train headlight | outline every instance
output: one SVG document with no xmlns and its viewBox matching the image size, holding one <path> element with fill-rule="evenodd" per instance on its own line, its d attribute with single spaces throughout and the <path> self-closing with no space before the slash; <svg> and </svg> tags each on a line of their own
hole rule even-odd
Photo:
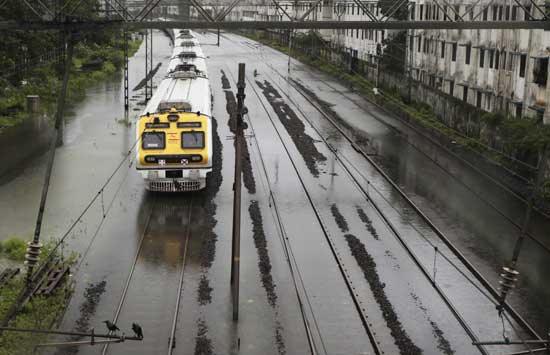
<svg viewBox="0 0 550 355">
<path fill-rule="evenodd" d="M 192 155 L 191 157 L 191 161 L 194 162 L 198 162 L 202 161 L 202 156 L 200 155 Z"/>
<path fill-rule="evenodd" d="M 155 163 L 157 162 L 157 158 L 154 156 L 145 156 L 145 162 L 148 163 Z"/>
</svg>

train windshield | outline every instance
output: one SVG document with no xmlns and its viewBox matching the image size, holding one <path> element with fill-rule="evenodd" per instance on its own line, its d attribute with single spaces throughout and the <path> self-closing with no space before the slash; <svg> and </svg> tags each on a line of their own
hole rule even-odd
<svg viewBox="0 0 550 355">
<path fill-rule="evenodd" d="M 142 148 L 145 149 L 164 149 L 165 147 L 165 133 L 163 132 L 145 132 L 142 136 Z"/>
<path fill-rule="evenodd" d="M 191 131 L 189 132 L 183 132 L 182 135 L 182 148 L 187 149 L 200 149 L 204 148 L 204 132 L 197 132 Z"/>
</svg>

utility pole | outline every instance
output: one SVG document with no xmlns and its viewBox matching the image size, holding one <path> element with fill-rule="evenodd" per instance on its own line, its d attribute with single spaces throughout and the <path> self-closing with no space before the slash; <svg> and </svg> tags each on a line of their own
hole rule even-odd
<svg viewBox="0 0 550 355">
<path fill-rule="evenodd" d="M 241 208 L 241 188 L 242 166 L 242 146 L 244 143 L 244 136 L 243 132 L 244 128 L 243 116 L 247 111 L 244 106 L 245 92 L 245 63 L 239 63 L 237 100 L 236 126 L 235 147 L 235 165 L 234 188 L 233 215 L 232 246 L 231 279 L 233 306 L 233 320 L 238 322 L 239 306 L 239 283 L 240 261 L 240 230 Z"/>
<path fill-rule="evenodd" d="M 123 33 L 124 37 L 124 107 L 126 116 L 128 115 L 129 105 L 129 75 L 128 42 L 128 33 L 126 29 L 125 28 Z"/>
<path fill-rule="evenodd" d="M 515 287 L 519 274 L 517 270 L 517 264 L 522 247 L 523 242 L 528 232 L 532 212 L 537 194 L 545 177 L 547 160 L 550 156 L 550 152 L 549 147 L 545 147 L 543 152 L 539 159 L 537 172 L 530 198 L 528 202 L 527 208 L 521 230 L 515 244 L 511 261 L 507 267 L 505 266 L 502 268 L 503 274 L 501 274 L 500 286 L 501 292 L 500 299 L 497 308 L 500 312 L 504 309 L 504 305 L 506 298 L 508 292 Z"/>
<path fill-rule="evenodd" d="M 149 99 L 148 94 L 148 77 L 147 79 L 149 66 L 148 64 L 149 56 L 148 51 L 149 53 L 149 42 L 148 37 L 149 33 L 149 29 L 145 29 L 145 79 L 145 102 L 147 103 Z"/>
<path fill-rule="evenodd" d="M 42 246 L 40 242 L 40 236 L 43 217 L 48 194 L 50 179 L 55 158 L 56 148 L 59 141 L 62 141 L 62 135 L 60 135 L 64 113 L 65 101 L 67 90 L 73 53 L 73 35 L 69 34 L 66 39 L 67 53 L 67 57 L 64 63 L 64 68 L 62 86 L 58 98 L 55 120 L 55 133 L 49 148 L 49 157 L 43 184 L 41 198 L 39 208 L 33 239 L 28 245 L 27 252 L 25 256 L 25 262 L 28 268 L 26 278 L 27 284 L 30 288 L 32 281 L 32 276 L 33 270 L 39 260 L 40 250 Z"/>
</svg>

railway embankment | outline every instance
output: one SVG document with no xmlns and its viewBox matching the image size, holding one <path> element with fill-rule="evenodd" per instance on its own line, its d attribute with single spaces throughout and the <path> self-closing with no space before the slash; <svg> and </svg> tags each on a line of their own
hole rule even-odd
<svg viewBox="0 0 550 355">
<path fill-rule="evenodd" d="M 410 101 L 406 92 L 407 79 L 383 70 L 380 74 L 372 74 L 376 67 L 364 68 L 365 73 L 360 73 L 352 68 L 346 61 L 346 55 L 331 48 L 323 48 L 323 43 L 309 37 L 302 40 L 294 40 L 290 52 L 286 40 L 288 36 L 282 33 L 260 32 L 242 34 L 291 56 L 296 59 L 338 79 L 354 92 L 359 94 L 380 110 L 402 122 L 407 129 L 413 130 L 427 140 L 440 147 L 469 167 L 477 170 L 480 174 L 501 185 L 525 201 L 529 200 L 537 175 L 536 165 L 546 166 L 546 172 L 541 180 L 536 197 L 536 207 L 546 215 L 550 215 L 550 155 L 543 152 L 550 147 L 550 126 L 545 126 L 530 118 L 511 118 L 502 113 L 488 113 L 445 94 L 440 94 L 418 82 L 413 83 L 414 90 Z M 421 100 L 427 96 L 439 102 L 443 108 L 428 105 Z M 422 150 L 422 144 L 417 144 L 417 148 Z M 378 87 L 374 84 L 378 79 Z M 400 82 L 403 87 L 397 87 Z"/>
<path fill-rule="evenodd" d="M 0 79 L 3 89 L 0 93 L 0 151 L 5 153 L 0 169 L 0 181 L 9 179 L 17 174 L 17 169 L 33 156 L 47 148 L 53 136 L 52 118 L 55 112 L 58 94 L 61 85 L 63 54 L 56 50 L 55 55 L 26 59 L 24 64 L 4 67 L 9 69 Z M 101 36 L 88 36 L 79 38 L 76 42 L 69 83 L 67 101 L 69 105 L 78 102 L 84 98 L 88 89 L 117 75 L 124 64 L 123 39 L 121 33 L 112 33 Z M 140 46 L 141 42 L 137 35 L 129 43 L 129 55 L 132 56 Z M 29 94 L 38 96 L 38 106 L 30 108 L 27 102 Z M 53 38 L 41 37 L 34 40 L 44 41 L 46 47 L 53 46 Z M 10 49 L 8 45 L 0 53 L 6 56 L 10 55 Z M 32 41 L 32 37 L 20 41 Z"/>
</svg>

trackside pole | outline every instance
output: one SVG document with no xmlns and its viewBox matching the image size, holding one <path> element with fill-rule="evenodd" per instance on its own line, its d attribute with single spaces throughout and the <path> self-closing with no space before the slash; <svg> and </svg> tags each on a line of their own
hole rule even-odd
<svg viewBox="0 0 550 355">
<path fill-rule="evenodd" d="M 243 132 L 244 128 L 243 119 L 244 108 L 245 70 L 245 63 L 239 63 L 237 102 L 235 148 L 235 166 L 234 189 L 233 214 L 232 247 L 231 276 L 233 311 L 233 321 L 238 321 L 239 307 L 239 283 L 240 261 L 240 228 L 241 206 L 241 186 L 242 164 L 242 146 L 244 138 Z"/>
</svg>

